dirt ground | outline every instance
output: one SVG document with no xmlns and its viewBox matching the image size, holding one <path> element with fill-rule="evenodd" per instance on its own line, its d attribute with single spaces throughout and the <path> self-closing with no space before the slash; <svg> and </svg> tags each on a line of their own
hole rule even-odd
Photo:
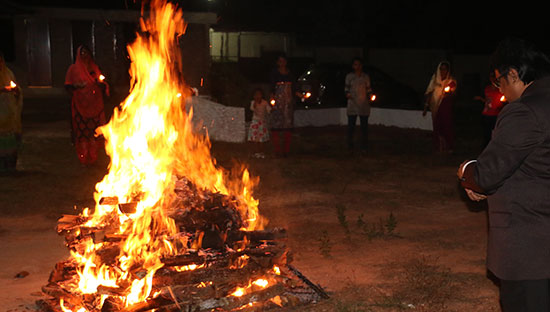
<svg viewBox="0 0 550 312">
<path fill-rule="evenodd" d="M 499 311 L 497 287 L 487 276 L 485 261 L 487 219 L 484 205 L 468 203 L 457 184 L 455 170 L 462 160 L 477 155 L 479 142 L 464 134 L 460 137 L 455 155 L 440 155 L 432 152 L 430 132 L 416 130 L 371 126 L 369 154 L 365 155 L 350 155 L 345 148 L 345 129 L 341 127 L 310 128 L 298 129 L 293 133 L 292 154 L 287 158 L 252 159 L 252 147 L 246 144 L 213 143 L 213 152 L 220 165 L 228 168 L 235 162 L 248 164 L 252 174 L 261 177 L 255 194 L 260 201 L 261 212 L 269 221 L 268 227 L 285 227 L 289 234 L 288 243 L 294 255 L 294 264 L 304 275 L 330 292 L 331 299 L 286 311 Z M 108 158 L 103 155 L 94 167 L 81 167 L 70 143 L 67 122 L 39 120 L 25 123 L 24 140 L 16 175 L 0 177 L 0 305 L 3 311 L 31 311 L 35 309 L 34 301 L 41 298 L 40 287 L 45 284 L 54 264 L 68 256 L 62 237 L 58 237 L 53 228 L 61 213 L 73 213 L 93 204 L 94 185 L 105 175 Z M 23 271 L 30 273 L 22 278 L 14 278 Z"/>
</svg>

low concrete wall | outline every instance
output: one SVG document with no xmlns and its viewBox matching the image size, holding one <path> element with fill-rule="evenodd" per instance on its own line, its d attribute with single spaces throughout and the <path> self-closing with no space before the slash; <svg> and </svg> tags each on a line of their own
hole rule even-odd
<svg viewBox="0 0 550 312">
<path fill-rule="evenodd" d="M 216 141 L 233 142 L 237 143 L 244 142 L 246 138 L 245 111 L 243 107 L 231 107 L 220 104 L 201 96 L 193 96 L 188 99 L 186 107 L 187 111 L 192 110 L 193 114 L 192 121 L 199 133 L 204 133 L 208 132 L 210 139 Z"/>
<path fill-rule="evenodd" d="M 245 113 L 244 108 L 236 107 L 229 107 L 212 101 L 205 97 L 190 97 L 187 106 L 187 110 L 193 108 L 193 116 L 192 120 L 199 132 L 204 133 L 208 132 L 209 138 L 215 141 L 220 141 L 240 143 L 246 141 L 247 126 L 245 120 Z M 401 128 L 410 128 L 426 130 L 432 130 L 431 114 L 429 113 L 423 117 L 421 111 L 390 109 L 372 108 L 369 120 L 369 124 L 376 125 L 393 126 Z M 295 127 L 318 127 L 334 125 L 347 125 L 347 116 L 345 108 L 331 108 L 327 109 L 295 110 L 294 123 Z"/>
<path fill-rule="evenodd" d="M 431 112 L 423 117 L 421 111 L 392 109 L 372 108 L 368 124 L 390 126 L 395 126 L 401 128 L 411 128 L 427 130 L 432 130 Z M 314 126 L 315 127 L 331 125 L 347 125 L 347 117 L 346 108 L 329 108 L 327 109 L 295 110 L 295 116 L 294 123 L 296 127 Z"/>
</svg>

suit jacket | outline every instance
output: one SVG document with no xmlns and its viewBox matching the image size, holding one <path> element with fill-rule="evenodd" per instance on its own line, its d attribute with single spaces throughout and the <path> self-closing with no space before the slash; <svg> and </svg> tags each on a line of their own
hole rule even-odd
<svg viewBox="0 0 550 312">
<path fill-rule="evenodd" d="M 519 99 L 506 105 L 500 113 L 490 142 L 475 163 L 467 167 L 464 173 L 464 183 L 476 185 L 488 195 L 489 229 L 487 263 L 488 269 L 501 279 L 515 280 L 550 279 L 550 76 L 535 81 L 527 88 Z"/>
</svg>

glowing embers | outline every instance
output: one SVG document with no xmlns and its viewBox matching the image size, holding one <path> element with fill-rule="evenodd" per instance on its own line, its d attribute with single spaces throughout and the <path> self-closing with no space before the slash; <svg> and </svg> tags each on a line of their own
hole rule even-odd
<svg viewBox="0 0 550 312">
<path fill-rule="evenodd" d="M 285 244 L 286 230 L 278 228 L 250 231 L 244 230 L 239 226 L 242 222 L 241 215 L 236 212 L 234 198 L 198 191 L 187 181 L 188 190 L 180 186 L 179 196 L 185 195 L 186 204 L 168 209 L 167 216 L 173 220 L 177 232 L 170 235 L 159 233 L 159 238 L 152 241 L 162 241 L 166 246 L 170 246 L 158 260 L 159 264 L 152 275 L 143 264 L 126 266 L 126 259 L 120 256 L 128 242 L 128 236 L 114 233 L 120 226 L 119 215 L 102 225 L 90 226 L 90 216 L 64 216 L 58 225 L 59 233 L 65 236 L 67 243 L 73 249 L 74 257 L 58 264 L 51 275 L 49 285 L 44 287 L 43 291 L 53 297 L 53 301 L 43 300 L 43 304 L 49 303 L 53 311 L 146 311 L 156 309 L 167 311 L 200 311 L 266 310 L 274 307 L 295 305 L 319 300 L 326 295 L 322 289 L 309 286 L 307 278 L 297 274 L 289 264 L 290 258 Z M 94 279 L 82 278 L 88 274 L 86 270 L 95 270 Z M 93 252 L 95 258 L 87 258 L 78 256 Z M 103 263 L 100 270 L 92 263 Z M 145 292 L 149 293 L 145 299 L 140 299 Z M 114 206 L 116 201 L 108 201 Z M 85 280 L 87 285 L 80 285 Z"/>
</svg>

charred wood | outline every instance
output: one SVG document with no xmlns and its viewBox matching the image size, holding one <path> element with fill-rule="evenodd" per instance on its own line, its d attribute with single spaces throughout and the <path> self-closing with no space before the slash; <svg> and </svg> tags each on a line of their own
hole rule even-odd
<svg viewBox="0 0 550 312">
<path fill-rule="evenodd" d="M 290 271 L 306 284 L 314 290 L 321 298 L 326 299 L 330 298 L 326 292 L 319 286 L 315 284 L 305 277 L 302 273 L 292 266 L 292 265 L 288 264 L 287 267 Z"/>
<path fill-rule="evenodd" d="M 61 308 L 57 306 L 58 300 L 54 299 L 40 299 L 35 302 L 40 312 L 61 312 Z"/>
</svg>

